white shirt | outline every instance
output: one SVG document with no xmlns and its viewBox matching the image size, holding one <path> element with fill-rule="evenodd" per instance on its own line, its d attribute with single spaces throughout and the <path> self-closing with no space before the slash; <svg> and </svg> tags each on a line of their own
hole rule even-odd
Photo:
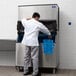
<svg viewBox="0 0 76 76">
<path fill-rule="evenodd" d="M 48 35 L 51 35 L 49 30 L 41 23 L 40 22 L 35 20 L 36 19 L 25 20 L 27 19 L 22 19 L 22 23 L 25 29 L 24 33 L 25 32 L 22 42 L 22 44 L 23 44 L 27 46 L 39 46 L 38 40 L 38 36 L 39 32 L 40 31 Z"/>
</svg>

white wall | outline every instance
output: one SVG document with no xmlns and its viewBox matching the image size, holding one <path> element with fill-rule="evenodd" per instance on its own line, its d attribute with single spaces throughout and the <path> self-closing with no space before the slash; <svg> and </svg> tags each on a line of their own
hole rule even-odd
<svg viewBox="0 0 76 76">
<path fill-rule="evenodd" d="M 75 5 L 76 1 L 74 0 L 18 0 L 18 4 L 16 1 L 17 0 L 3 0 L 1 1 L 0 2 L 0 39 L 5 39 L 6 37 L 6 40 L 9 36 L 9 39 L 15 39 L 16 37 L 16 33 L 15 35 L 16 29 L 15 31 L 16 27 L 16 21 L 18 16 L 16 15 L 18 15 L 17 12 L 18 11 L 17 8 L 17 4 L 19 5 L 23 5 L 24 3 L 24 5 L 28 4 L 26 5 L 31 4 L 54 4 L 54 3 L 59 5 L 60 9 L 60 68 L 72 69 L 76 69 L 76 48 L 75 44 L 76 46 L 76 40 L 75 42 L 76 38 L 76 33 L 75 35 L 76 29 L 76 20 L 75 22 L 76 14 L 76 9 L 75 11 L 76 3 Z M 72 24 L 70 27 L 68 24 L 69 21 L 73 22 L 72 23 Z M 5 32 L 2 32 L 3 31 Z"/>
<path fill-rule="evenodd" d="M 16 23 L 18 16 L 17 18 L 18 13 L 17 6 L 17 2 L 14 0 L 1 0 L 0 3 L 0 39 L 14 39 L 12 40 L 16 39 Z"/>
</svg>

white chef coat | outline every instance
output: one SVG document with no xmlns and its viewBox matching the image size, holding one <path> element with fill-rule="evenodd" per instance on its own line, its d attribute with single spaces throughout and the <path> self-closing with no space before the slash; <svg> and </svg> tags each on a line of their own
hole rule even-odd
<svg viewBox="0 0 76 76">
<path fill-rule="evenodd" d="M 39 46 L 38 40 L 38 36 L 39 32 L 40 31 L 48 35 L 51 35 L 50 31 L 41 23 L 38 21 L 32 18 L 33 19 L 28 20 L 24 19 L 22 19 L 22 23 L 25 29 L 24 31 L 25 33 L 23 38 L 22 43 L 23 44 L 27 46 Z"/>
</svg>

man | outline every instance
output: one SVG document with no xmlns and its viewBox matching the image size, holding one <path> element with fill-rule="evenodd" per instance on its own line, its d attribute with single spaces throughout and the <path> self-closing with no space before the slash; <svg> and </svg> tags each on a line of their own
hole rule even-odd
<svg viewBox="0 0 76 76">
<path fill-rule="evenodd" d="M 39 76 L 38 63 L 39 65 L 38 61 L 39 63 L 38 59 L 39 53 L 39 48 L 38 37 L 39 31 L 40 31 L 48 35 L 51 35 L 49 31 L 43 24 L 38 21 L 40 17 L 39 13 L 35 12 L 32 17 L 32 18 L 27 20 L 25 19 L 22 20 L 23 25 L 25 28 L 25 34 L 22 42 L 25 46 L 25 51 L 24 64 L 24 76 L 28 74 L 29 72 L 28 68 L 29 66 L 30 58 L 31 58 L 33 66 L 33 72 L 32 76 Z"/>
</svg>

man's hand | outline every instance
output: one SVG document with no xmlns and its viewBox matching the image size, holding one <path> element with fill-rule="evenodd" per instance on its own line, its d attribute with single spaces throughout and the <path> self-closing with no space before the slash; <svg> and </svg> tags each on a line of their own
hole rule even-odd
<svg viewBox="0 0 76 76">
<path fill-rule="evenodd" d="M 48 38 L 51 39 L 52 37 L 53 36 L 49 35 Z"/>
</svg>

